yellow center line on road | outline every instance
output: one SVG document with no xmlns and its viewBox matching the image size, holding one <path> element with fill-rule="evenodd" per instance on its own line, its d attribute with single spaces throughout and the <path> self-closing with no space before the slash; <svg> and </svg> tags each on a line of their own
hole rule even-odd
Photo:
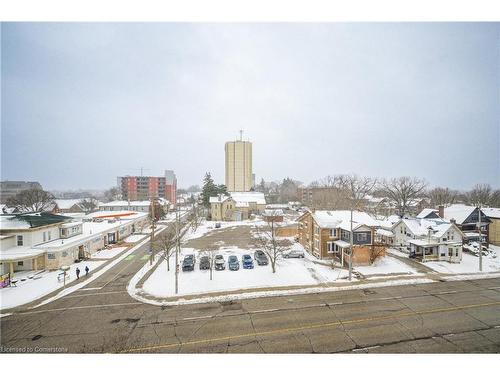
<svg viewBox="0 0 500 375">
<path fill-rule="evenodd" d="M 124 350 L 120 353 L 128 353 L 171 348 L 180 346 L 202 344 L 207 344 L 234 339 L 262 336 L 285 333 L 289 333 L 304 330 L 309 330 L 321 328 L 330 327 L 348 324 L 353 324 L 374 321 L 384 320 L 412 316 L 444 312 L 456 311 L 475 308 L 500 305 L 500 301 L 488 303 L 475 304 L 445 308 L 417 311 L 381 316 L 369 317 L 349 320 L 324 323 L 278 329 L 237 335 L 227 336 L 210 339 L 206 339 L 187 341 L 184 343 L 176 343 L 141 347 Z"/>
</svg>

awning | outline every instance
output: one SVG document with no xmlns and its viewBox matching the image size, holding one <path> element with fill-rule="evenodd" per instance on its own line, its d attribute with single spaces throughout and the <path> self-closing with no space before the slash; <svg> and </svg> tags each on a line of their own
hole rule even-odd
<svg viewBox="0 0 500 375">
<path fill-rule="evenodd" d="M 387 237 L 393 237 L 394 235 L 391 231 L 384 229 L 379 228 L 379 229 L 376 230 L 376 234 Z"/>
<path fill-rule="evenodd" d="M 0 251 L 0 262 L 19 261 L 34 258 L 39 256 L 45 253 L 45 250 L 34 249 L 27 247 L 21 247 L 17 248 L 13 248 L 5 250 Z"/>
<path fill-rule="evenodd" d="M 340 240 L 335 240 L 337 241 L 332 242 L 336 245 L 342 248 L 349 248 L 350 246 L 350 244 L 348 242 Z"/>
</svg>

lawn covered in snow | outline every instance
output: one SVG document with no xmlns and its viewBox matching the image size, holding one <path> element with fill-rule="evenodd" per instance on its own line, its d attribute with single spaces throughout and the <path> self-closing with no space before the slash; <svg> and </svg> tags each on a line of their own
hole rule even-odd
<svg viewBox="0 0 500 375">
<path fill-rule="evenodd" d="M 27 276 L 37 273 L 36 271 L 20 272 L 16 273 L 12 279 L 19 280 L 16 287 L 9 287 L 0 289 L 0 309 L 6 309 L 22 305 L 28 303 L 46 295 L 62 287 L 64 282 L 58 280 L 58 275 L 63 271 L 44 271 L 36 276 L 40 279 L 28 279 Z M 98 267 L 104 263 L 104 261 L 83 261 L 79 263 L 72 264 L 67 272 L 68 276 L 65 283 L 73 282 L 76 278 L 76 268 L 80 268 L 80 280 L 85 279 L 85 267 L 88 266 L 90 270 L 89 275 Z M 27 279 L 21 282 L 22 277 Z"/>
<path fill-rule="evenodd" d="M 145 238 L 147 236 L 143 234 L 132 234 L 124 239 L 124 242 L 127 243 L 134 243 L 139 241 Z"/>
<path fill-rule="evenodd" d="M 347 270 L 333 269 L 328 266 L 313 263 L 309 258 L 297 259 L 280 259 L 276 272 L 272 273 L 271 265 L 260 266 L 254 261 L 254 269 L 243 269 L 241 265 L 241 258 L 243 254 L 249 254 L 253 257 L 253 251 L 232 247 L 219 249 L 218 253 L 223 255 L 226 261 L 226 269 L 221 271 L 213 270 L 213 280 L 210 280 L 210 270 L 199 270 L 200 251 L 189 248 L 183 248 L 181 260 L 186 254 L 195 254 L 196 262 L 194 271 L 179 273 L 179 295 L 185 295 L 237 290 L 241 289 L 288 286 L 313 285 L 334 281 L 347 276 Z M 175 288 L 175 275 L 171 260 L 171 271 L 167 272 L 167 264 L 163 261 L 143 285 L 144 291 L 158 297 L 167 297 L 174 296 Z M 227 266 L 228 255 L 237 255 L 241 266 L 238 271 L 230 271 Z"/>
<path fill-rule="evenodd" d="M 92 260 L 93 259 L 109 259 L 113 258 L 128 248 L 126 247 L 114 247 L 116 248 L 106 249 L 101 250 L 91 255 Z"/>
<path fill-rule="evenodd" d="M 443 261 L 432 261 L 423 263 L 427 266 L 440 273 L 479 273 L 479 259 L 480 258 L 463 251 L 461 263 L 450 263 Z M 500 271 L 500 247 L 498 246 L 490 245 L 489 249 L 496 253 L 497 257 L 495 259 L 490 255 L 482 257 L 483 267 L 483 272 L 496 272 Z"/>
<path fill-rule="evenodd" d="M 393 258 L 389 256 L 384 256 L 386 257 L 381 257 L 375 260 L 374 264 L 370 266 L 357 266 L 353 268 L 357 271 L 364 275 L 391 274 L 419 274 L 419 272 L 413 268 L 409 266 L 397 259 Z"/>
</svg>

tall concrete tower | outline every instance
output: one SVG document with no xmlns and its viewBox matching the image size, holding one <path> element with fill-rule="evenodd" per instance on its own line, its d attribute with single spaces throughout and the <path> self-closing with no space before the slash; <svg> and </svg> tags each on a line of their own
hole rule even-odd
<svg viewBox="0 0 500 375">
<path fill-rule="evenodd" d="M 240 139 L 236 141 L 226 142 L 225 147 L 225 184 L 229 192 L 242 192 L 249 191 L 253 187 L 252 170 L 252 142 L 242 140 L 242 130 L 240 130 Z"/>
</svg>

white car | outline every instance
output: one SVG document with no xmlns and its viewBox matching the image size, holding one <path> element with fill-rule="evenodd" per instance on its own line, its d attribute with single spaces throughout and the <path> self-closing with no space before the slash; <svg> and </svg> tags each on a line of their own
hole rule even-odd
<svg viewBox="0 0 500 375">
<path fill-rule="evenodd" d="M 303 258 L 305 257 L 304 250 L 294 249 L 286 252 L 284 252 L 283 257 L 286 258 Z"/>
</svg>

